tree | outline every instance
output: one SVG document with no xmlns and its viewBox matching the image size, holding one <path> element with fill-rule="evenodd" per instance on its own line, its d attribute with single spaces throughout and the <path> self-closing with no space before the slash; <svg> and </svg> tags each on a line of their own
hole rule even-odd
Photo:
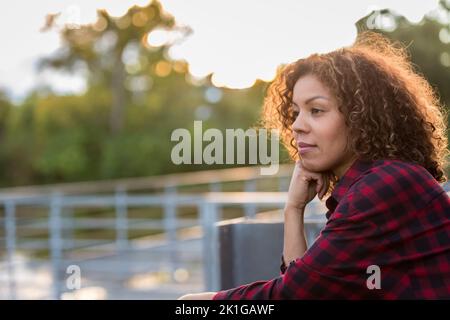
<svg viewBox="0 0 450 320">
<path fill-rule="evenodd" d="M 164 55 L 168 45 L 163 45 L 158 48 L 150 48 L 147 43 L 147 37 L 153 31 L 159 29 L 170 31 L 178 31 L 186 35 L 191 31 L 187 28 L 175 26 L 175 19 L 164 11 L 158 1 L 153 1 L 145 7 L 134 6 L 128 10 L 126 14 L 120 17 L 113 17 L 103 10 L 98 11 L 98 20 L 93 24 L 77 26 L 65 26 L 61 31 L 63 42 L 63 48 L 56 56 L 43 59 L 41 63 L 41 68 L 54 68 L 72 71 L 84 66 L 89 70 L 89 85 L 94 86 L 104 84 L 111 89 L 112 101 L 109 120 L 110 130 L 113 134 L 122 132 L 124 124 L 124 108 L 128 104 L 130 96 L 125 86 L 126 74 L 126 64 L 127 56 L 133 55 L 131 64 L 137 65 L 136 73 L 144 74 L 151 72 L 152 62 L 164 59 Z M 55 28 L 55 15 L 50 15 L 47 19 L 45 30 Z"/>
<path fill-rule="evenodd" d="M 405 17 L 396 14 L 387 9 L 371 13 L 359 20 L 356 24 L 358 28 L 359 32 L 367 30 L 368 20 L 375 15 L 380 15 L 393 21 L 393 27 L 390 31 L 382 28 L 382 25 L 372 30 L 380 33 L 393 40 L 399 41 L 407 47 L 410 54 L 411 60 L 418 72 L 422 73 L 439 94 L 442 103 L 448 108 L 450 108 L 450 87 L 448 86 L 450 79 L 450 1 L 441 0 L 439 6 L 444 13 L 443 16 L 447 15 L 448 20 L 443 22 L 426 15 L 420 23 L 414 24 L 408 21 Z M 441 41 L 441 33 L 448 35 L 449 39 L 446 41 Z"/>
</svg>

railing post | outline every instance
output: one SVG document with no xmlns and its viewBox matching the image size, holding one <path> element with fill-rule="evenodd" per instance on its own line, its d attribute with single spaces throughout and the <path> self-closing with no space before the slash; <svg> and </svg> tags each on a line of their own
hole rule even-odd
<svg viewBox="0 0 450 320">
<path fill-rule="evenodd" d="M 128 228 L 127 197 L 126 193 L 123 187 L 117 187 L 115 195 L 115 209 L 116 217 L 115 221 L 116 235 L 116 247 L 118 252 L 122 253 L 127 250 L 128 246 Z"/>
<path fill-rule="evenodd" d="M 62 236 L 64 239 L 65 244 L 67 244 L 66 249 L 67 247 L 70 251 L 71 250 L 75 249 L 74 245 L 75 241 L 75 236 L 74 238 L 75 232 L 74 233 L 75 226 L 74 209 L 71 207 L 65 207 L 62 211 L 62 217 L 63 215 L 62 224 Z"/>
<path fill-rule="evenodd" d="M 282 192 L 287 192 L 289 188 L 290 178 L 291 177 L 284 176 L 280 176 L 278 179 L 279 187 L 279 191 Z"/>
<path fill-rule="evenodd" d="M 5 211 L 5 229 L 6 239 L 7 261 L 8 277 L 9 295 L 11 300 L 17 299 L 16 290 L 16 284 L 15 263 L 14 259 L 16 247 L 16 231 L 15 208 L 15 203 L 12 201 L 6 201 L 4 205 Z"/>
<path fill-rule="evenodd" d="M 53 193 L 51 197 L 50 204 L 50 217 L 49 221 L 50 235 L 50 251 L 52 266 L 52 276 L 53 282 L 52 299 L 60 299 L 61 294 L 60 277 L 61 268 L 62 252 L 61 222 L 61 207 L 62 203 L 61 194 L 57 193 Z"/>
<path fill-rule="evenodd" d="M 164 209 L 164 223 L 166 238 L 168 244 L 169 250 L 169 270 L 172 281 L 174 278 L 174 273 L 178 266 L 177 265 L 177 220 L 176 222 L 177 216 L 176 193 L 176 186 L 165 186 Z"/>
<path fill-rule="evenodd" d="M 254 203 L 247 203 L 249 204 L 245 204 L 245 217 L 248 218 L 255 218 L 256 214 L 256 204 Z M 256 190 L 256 180 L 254 179 L 249 180 L 245 181 L 245 192 L 255 192 Z"/>
<path fill-rule="evenodd" d="M 215 204 L 203 200 L 200 204 L 200 211 L 203 235 L 202 239 L 203 261 L 203 266 L 205 286 L 205 290 L 210 291 L 216 291 L 220 290 L 220 275 L 219 252 L 218 235 L 217 228 L 215 224 L 217 221 L 217 208 Z"/>
<path fill-rule="evenodd" d="M 216 192 L 218 193 L 222 191 L 222 189 L 220 181 L 215 181 L 211 183 L 210 182 L 209 188 L 211 192 Z M 222 208 L 221 204 L 217 203 L 216 204 L 216 211 L 217 217 L 216 221 L 221 221 L 222 219 Z"/>
</svg>

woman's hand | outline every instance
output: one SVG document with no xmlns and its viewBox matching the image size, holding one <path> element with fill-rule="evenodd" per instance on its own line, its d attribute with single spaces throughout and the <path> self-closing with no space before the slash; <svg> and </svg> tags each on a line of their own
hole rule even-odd
<svg viewBox="0 0 450 320">
<path fill-rule="evenodd" d="M 309 171 L 301 166 L 301 161 L 297 161 L 295 165 L 288 192 L 288 197 L 286 206 L 298 209 L 304 209 L 309 202 L 318 194 L 319 199 L 322 199 L 328 190 L 333 175 L 329 173 L 321 173 Z"/>
<path fill-rule="evenodd" d="M 212 300 L 213 296 L 217 293 L 215 292 L 203 292 L 201 293 L 187 294 L 182 296 L 176 300 Z"/>
</svg>

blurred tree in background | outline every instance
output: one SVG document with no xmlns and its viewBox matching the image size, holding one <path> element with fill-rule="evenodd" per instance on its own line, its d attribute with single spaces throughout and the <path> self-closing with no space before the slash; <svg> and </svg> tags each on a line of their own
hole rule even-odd
<svg viewBox="0 0 450 320">
<path fill-rule="evenodd" d="M 425 77 L 440 95 L 441 102 L 449 108 L 450 106 L 450 1 L 441 0 L 439 4 L 442 9 L 440 18 L 425 16 L 419 23 L 415 24 L 410 22 L 404 17 L 388 10 L 382 10 L 378 12 L 373 12 L 356 23 L 359 32 L 367 30 L 367 25 L 371 23 L 375 25 L 379 22 L 380 26 L 375 30 L 391 39 L 399 41 L 407 47 L 410 54 L 411 60 L 417 71 L 425 76 Z M 372 15 L 372 21 L 369 20 Z"/>
<path fill-rule="evenodd" d="M 150 77 L 158 63 L 165 63 L 164 54 L 167 46 L 152 49 L 146 44 L 147 37 L 153 30 L 160 29 L 174 32 L 174 18 L 164 13 L 159 2 L 155 1 L 145 7 L 134 6 L 122 17 L 116 18 L 109 16 L 107 12 L 103 10 L 98 11 L 98 18 L 95 24 L 84 25 L 74 28 L 70 26 L 63 29 L 61 35 L 63 39 L 64 47 L 55 57 L 47 58 L 42 61 L 42 66 L 66 69 L 74 69 L 87 66 L 90 87 L 105 86 L 110 89 L 112 99 L 109 120 L 110 131 L 114 134 L 119 133 L 123 130 L 125 109 L 130 101 L 130 91 L 141 91 L 148 88 L 152 79 Z M 47 19 L 48 23 L 44 29 L 51 29 L 57 20 L 51 16 Z"/>
<path fill-rule="evenodd" d="M 240 90 L 213 87 L 210 75 L 204 79 L 195 79 L 189 74 L 188 65 L 185 61 L 173 61 L 167 53 L 173 42 L 156 46 L 149 44 L 152 32 L 162 30 L 175 34 L 177 41 L 182 41 L 192 32 L 189 28 L 177 26 L 175 18 L 165 12 L 157 0 L 144 7 L 133 6 L 123 17 L 110 17 L 106 11 L 99 11 L 97 22 L 75 28 L 66 27 L 60 31 L 64 46 L 56 54 L 43 59 L 40 65 L 42 69 L 51 69 L 69 72 L 84 72 L 88 83 L 86 92 L 79 95 L 58 95 L 44 88 L 38 89 L 19 105 L 13 105 L 4 95 L 0 94 L 0 138 L 3 146 L 0 150 L 0 161 L 4 169 L 0 176 L 0 186 L 6 186 L 92 180 L 151 175 L 215 168 L 207 165 L 174 165 L 170 158 L 171 150 L 175 143 L 170 141 L 171 132 L 177 128 L 187 128 L 192 131 L 194 120 L 203 120 L 203 130 L 213 127 L 223 130 L 227 128 L 247 128 L 257 125 L 264 95 L 268 83 L 257 81 L 251 88 Z M 403 17 L 386 10 L 378 13 L 394 21 L 396 28 L 388 32 L 380 27 L 377 31 L 408 45 L 414 62 L 440 94 L 443 102 L 450 107 L 450 26 L 427 16 L 420 24 L 412 24 Z M 356 23 L 359 31 L 367 29 L 370 14 Z M 50 15 L 45 29 L 52 29 L 54 20 Z M 441 4 L 450 15 L 450 9 L 444 0 Z M 280 159 L 287 159 L 287 153 L 283 152 Z"/>
<path fill-rule="evenodd" d="M 41 61 L 40 67 L 72 72 L 84 71 L 88 81 L 88 90 L 82 95 L 56 95 L 43 88 L 33 93 L 21 105 L 14 108 L 14 114 L 1 117 L 2 121 L 7 122 L 7 141 L 0 159 L 8 169 L 0 181 L 3 186 L 103 179 L 149 175 L 200 169 L 206 166 L 199 165 L 175 166 L 170 159 L 171 150 L 174 144 L 170 140 L 171 132 L 177 128 L 193 129 L 193 120 L 204 120 L 204 127 L 231 128 L 246 128 L 257 123 L 266 83 L 258 82 L 251 88 L 243 90 L 220 89 L 212 86 L 210 76 L 204 79 L 194 79 L 188 72 L 188 64 L 184 61 L 172 61 L 168 55 L 168 50 L 173 43 L 151 46 L 148 38 L 152 31 L 159 30 L 177 33 L 180 41 L 190 33 L 190 29 L 176 26 L 175 19 L 165 12 L 157 0 L 144 7 L 134 6 L 122 17 L 110 17 L 106 11 L 99 11 L 97 22 L 72 29 L 69 25 L 60 31 L 64 46 L 56 54 Z M 53 29 L 55 20 L 54 16 L 49 16 L 44 30 Z"/>
</svg>

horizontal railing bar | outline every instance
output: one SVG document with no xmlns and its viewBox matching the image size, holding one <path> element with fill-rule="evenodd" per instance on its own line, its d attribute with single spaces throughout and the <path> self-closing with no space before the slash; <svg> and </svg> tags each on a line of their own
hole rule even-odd
<svg viewBox="0 0 450 320">
<path fill-rule="evenodd" d="M 74 229 L 78 228 L 83 229 L 105 229 L 107 230 L 112 229 L 116 230 L 119 228 L 131 230 L 152 229 L 164 229 L 165 225 L 163 219 L 145 219 L 129 218 L 126 225 L 118 226 L 117 227 L 115 218 L 60 218 L 60 227 L 63 229 Z M 39 219 L 42 220 L 25 224 L 18 224 L 18 228 L 22 230 L 26 229 L 37 230 L 47 230 L 48 226 L 48 219 Z M 175 224 L 175 228 L 180 228 L 196 226 L 200 224 L 198 219 L 178 218 Z"/>
<path fill-rule="evenodd" d="M 269 204 L 280 205 L 284 205 L 287 198 L 287 192 L 208 192 L 206 193 L 185 195 L 187 194 L 177 194 L 174 196 L 166 196 L 165 194 L 140 196 L 126 195 L 121 200 L 125 206 L 130 207 L 157 206 L 163 206 L 167 201 L 175 203 L 177 206 L 188 205 L 194 206 L 205 202 L 218 205 L 236 205 L 245 204 L 264 205 Z M 61 206 L 66 208 L 69 207 L 111 207 L 112 210 L 116 204 L 117 198 L 114 196 L 61 196 Z M 31 204 L 33 199 L 16 198 L 15 200 L 12 200 L 16 205 Z M 46 203 L 40 199 L 32 204 L 37 205 L 49 206 L 51 202 L 51 198 L 47 197 Z"/>
<path fill-rule="evenodd" d="M 272 202 L 281 204 L 285 201 L 287 192 L 208 192 L 200 194 L 177 194 L 172 196 L 168 196 L 163 193 L 156 195 L 142 195 L 138 196 L 128 195 L 124 196 L 121 200 L 127 207 L 155 205 L 159 206 L 164 204 L 168 201 L 173 202 L 178 205 L 196 205 L 205 201 L 209 203 L 222 204 L 255 204 Z M 84 206 L 101 207 L 110 206 L 112 209 L 116 204 L 117 198 L 114 196 L 60 196 L 60 203 L 62 207 L 71 207 Z M 30 204 L 33 199 L 22 199 L 18 198 L 14 200 L 14 204 Z M 33 203 L 37 205 L 42 204 L 49 205 L 51 201 L 51 197 L 47 197 L 47 202 L 43 202 L 41 198 L 37 203 Z"/>
<path fill-rule="evenodd" d="M 72 240 L 62 240 L 61 246 L 64 250 L 69 249 L 76 249 L 75 243 L 80 245 L 93 246 L 108 244 L 113 242 L 115 240 L 107 239 L 101 239 L 103 240 L 95 239 L 76 239 Z M 26 241 L 26 242 L 22 240 L 17 242 L 16 247 L 17 250 L 23 250 L 50 249 L 49 240 L 30 240 Z"/>
<path fill-rule="evenodd" d="M 36 186 L 16 187 L 0 189 L 0 200 L 4 195 L 8 196 L 16 194 L 45 194 L 55 192 L 59 192 L 69 194 L 111 192 L 115 191 L 118 185 L 127 190 L 160 189 L 170 186 L 183 186 L 207 184 L 211 183 L 212 177 L 214 181 L 219 183 L 244 181 L 251 179 L 258 179 L 277 178 L 287 176 L 292 173 L 292 164 L 280 164 L 277 175 L 269 176 L 264 176 L 260 174 L 261 167 L 257 166 L 236 168 L 200 171 L 139 178 L 133 178 L 119 179 L 104 181 L 92 181 Z"/>
</svg>

